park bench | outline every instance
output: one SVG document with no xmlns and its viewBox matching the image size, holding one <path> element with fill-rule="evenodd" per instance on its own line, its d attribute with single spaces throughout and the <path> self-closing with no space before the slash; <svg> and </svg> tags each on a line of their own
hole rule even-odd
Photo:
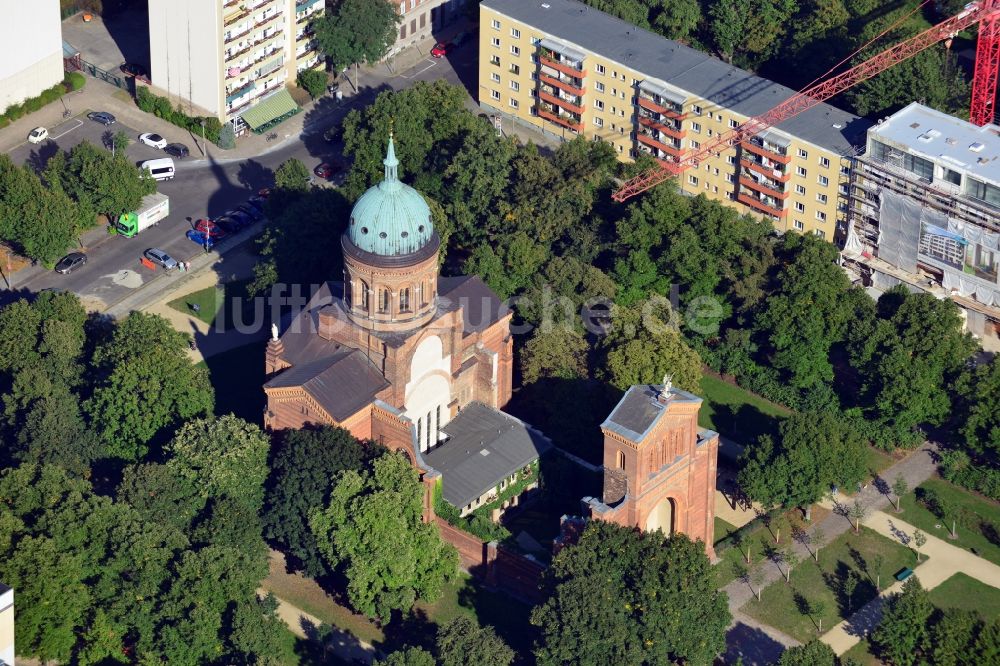
<svg viewBox="0 0 1000 666">
<path fill-rule="evenodd" d="M 903 581 L 913 574 L 913 569 L 906 567 L 899 571 L 895 576 L 896 580 Z"/>
</svg>

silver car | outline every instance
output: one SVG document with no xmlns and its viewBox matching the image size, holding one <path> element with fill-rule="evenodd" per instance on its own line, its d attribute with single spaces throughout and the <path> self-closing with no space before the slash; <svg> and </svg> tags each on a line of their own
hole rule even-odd
<svg viewBox="0 0 1000 666">
<path fill-rule="evenodd" d="M 149 248 L 144 252 L 144 256 L 149 260 L 161 266 L 167 270 L 171 270 L 177 267 L 178 263 L 163 250 L 156 248 Z"/>
</svg>

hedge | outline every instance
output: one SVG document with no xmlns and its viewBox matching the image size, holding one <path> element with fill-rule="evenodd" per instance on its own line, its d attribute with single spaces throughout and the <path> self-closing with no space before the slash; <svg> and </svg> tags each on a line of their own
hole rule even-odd
<svg viewBox="0 0 1000 666">
<path fill-rule="evenodd" d="M 221 147 L 220 142 L 220 132 L 223 124 L 216 117 L 194 117 L 186 115 L 180 108 L 173 108 L 168 98 L 158 96 L 148 90 L 148 87 L 138 87 L 135 100 L 138 107 L 143 111 L 154 115 L 164 120 L 198 135 L 202 133 L 202 125 L 204 121 L 204 135 L 206 139 Z"/>
<path fill-rule="evenodd" d="M 25 100 L 19 104 L 10 105 L 0 117 L 0 127 L 4 127 L 30 113 L 35 112 L 59 99 L 68 92 L 81 89 L 85 85 L 86 79 L 81 74 L 74 72 L 67 75 L 63 81 L 45 90 L 38 96 Z"/>
</svg>

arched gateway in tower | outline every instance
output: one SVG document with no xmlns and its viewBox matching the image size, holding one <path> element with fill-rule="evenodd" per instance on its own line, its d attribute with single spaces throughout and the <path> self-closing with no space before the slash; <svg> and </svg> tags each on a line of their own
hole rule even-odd
<svg viewBox="0 0 1000 666">
<path fill-rule="evenodd" d="M 511 398 L 512 364 L 511 313 L 489 287 L 476 276 L 442 277 L 438 273 L 440 242 L 429 207 L 420 193 L 400 180 L 394 141 L 389 137 L 383 181 L 367 190 L 355 203 L 342 238 L 343 260 L 342 281 L 324 283 L 301 312 L 281 322 L 266 347 L 265 426 L 272 430 L 303 427 L 308 424 L 340 425 L 361 439 L 372 439 L 392 449 L 402 450 L 418 468 L 443 479 L 444 497 L 457 506 L 473 505 L 535 459 L 547 444 L 524 424 L 499 411 Z M 491 447 L 502 447 L 507 466 L 474 464 Z M 498 433 L 492 441 L 481 434 L 485 431 Z"/>
</svg>

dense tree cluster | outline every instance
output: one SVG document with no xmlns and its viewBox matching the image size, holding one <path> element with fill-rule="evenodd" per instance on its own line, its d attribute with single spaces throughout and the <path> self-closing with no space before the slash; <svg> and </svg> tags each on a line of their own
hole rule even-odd
<svg viewBox="0 0 1000 666">
<path fill-rule="evenodd" d="M 894 666 L 908 666 L 927 663 L 936 664 L 951 664 L 957 666 L 992 663 L 1000 659 L 1000 619 L 983 617 L 974 611 L 951 609 L 943 610 L 935 608 L 916 577 L 911 577 L 904 583 L 902 591 L 889 596 L 880 623 L 873 631 L 870 639 L 878 656 Z"/>
<path fill-rule="evenodd" d="M 661 532 L 645 533 L 602 521 L 594 521 L 582 532 L 577 543 L 561 550 L 543 576 L 544 601 L 532 611 L 532 623 L 539 627 L 542 635 L 535 652 L 538 664 L 626 664 L 671 663 L 710 664 L 725 645 L 725 630 L 731 620 L 725 596 L 716 589 L 712 570 L 702 542 L 694 542 L 680 533 L 665 538 Z"/>
<path fill-rule="evenodd" d="M 312 21 L 311 25 L 314 30 L 319 48 L 332 64 L 335 71 L 356 63 L 373 64 L 383 57 L 396 40 L 397 26 L 402 19 L 395 2 L 388 0 L 334 0 L 328 9 Z"/>
<path fill-rule="evenodd" d="M 17 640 L 19 653 L 70 664 L 127 663 L 272 663 L 290 648 L 271 598 L 258 599 L 257 590 L 268 569 L 261 519 L 270 440 L 259 428 L 233 416 L 211 417 L 214 398 L 206 373 L 188 360 L 186 338 L 158 317 L 136 312 L 118 323 L 87 315 L 74 295 L 43 293 L 34 302 L 18 301 L 0 309 L 0 390 L 4 407 L 0 435 L 0 579 L 16 588 L 18 597 Z"/>
<path fill-rule="evenodd" d="M 845 60 L 852 66 L 962 10 L 962 2 L 923 3 L 918 0 L 904 0 L 889 4 L 875 0 L 663 0 L 583 0 L 590 5 L 666 37 L 684 42 L 797 90 L 823 76 Z M 954 54 L 958 49 L 930 48 L 848 91 L 835 102 L 864 116 L 877 117 L 887 115 L 916 99 L 934 108 L 960 116 L 968 110 L 970 86 Z"/>
</svg>

